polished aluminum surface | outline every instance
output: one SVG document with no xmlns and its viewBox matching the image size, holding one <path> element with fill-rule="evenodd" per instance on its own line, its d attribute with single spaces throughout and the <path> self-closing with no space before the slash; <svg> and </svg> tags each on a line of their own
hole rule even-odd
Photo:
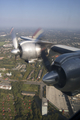
<svg viewBox="0 0 80 120">
<path fill-rule="evenodd" d="M 41 49 L 39 45 L 29 42 L 24 42 L 24 44 L 21 44 L 22 51 L 22 55 L 21 58 L 25 60 L 33 59 L 39 57 L 41 53 Z"/>
<path fill-rule="evenodd" d="M 36 51 L 37 57 L 40 57 L 41 52 L 41 48 L 38 44 L 34 45 L 36 46 Z"/>
<path fill-rule="evenodd" d="M 78 48 L 73 47 L 64 45 L 53 45 L 59 48 L 66 49 L 72 51 L 79 51 L 80 49 Z M 52 45 L 52 47 L 53 47 L 53 46 Z"/>
</svg>

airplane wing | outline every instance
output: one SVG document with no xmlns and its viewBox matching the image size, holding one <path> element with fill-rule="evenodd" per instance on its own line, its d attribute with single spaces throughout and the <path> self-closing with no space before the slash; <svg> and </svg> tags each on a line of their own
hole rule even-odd
<svg viewBox="0 0 80 120">
<path fill-rule="evenodd" d="M 73 52 L 80 51 L 80 49 L 78 48 L 68 46 L 64 45 L 53 45 L 52 47 L 51 45 L 51 50 L 55 52 L 57 52 L 61 54 Z"/>
<path fill-rule="evenodd" d="M 80 51 L 80 49 L 78 48 L 68 46 L 64 45 L 54 45 L 54 43 L 47 41 L 43 41 L 39 39 L 42 37 L 43 30 L 42 29 L 38 29 L 33 35 L 32 38 L 27 37 L 23 36 L 19 37 L 22 39 L 28 41 L 33 41 L 38 44 L 42 46 L 43 47 L 47 47 L 51 48 L 52 51 L 57 52 L 61 54 L 73 52 L 78 51 Z"/>
<path fill-rule="evenodd" d="M 23 36 L 20 37 L 20 38 L 27 41 L 32 41 L 32 38 L 27 37 Z"/>
<path fill-rule="evenodd" d="M 54 44 L 52 42 L 39 40 L 34 42 L 36 42 L 36 43 L 44 47 L 50 47 Z"/>
</svg>

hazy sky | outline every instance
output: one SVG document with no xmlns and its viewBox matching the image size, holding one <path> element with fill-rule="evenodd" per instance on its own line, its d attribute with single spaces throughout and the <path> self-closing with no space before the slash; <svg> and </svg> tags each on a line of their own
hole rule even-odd
<svg viewBox="0 0 80 120">
<path fill-rule="evenodd" d="M 80 29 L 80 0 L 0 0 L 0 26 L 3 27 L 27 27 L 36 27 L 36 28 L 40 27 L 45 28 L 72 28 L 70 29 L 76 28 Z"/>
</svg>

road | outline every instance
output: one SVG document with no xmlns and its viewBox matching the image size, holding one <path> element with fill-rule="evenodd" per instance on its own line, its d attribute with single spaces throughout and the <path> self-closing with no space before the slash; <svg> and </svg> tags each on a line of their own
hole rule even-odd
<svg viewBox="0 0 80 120">
<path fill-rule="evenodd" d="M 24 84 L 29 84 L 40 85 L 40 97 L 42 100 L 43 94 L 43 89 L 46 84 L 41 81 L 32 81 L 22 80 L 20 80 L 24 82 Z M 5 82 L 3 81 L 10 82 L 20 82 L 17 80 L 6 80 L 8 81 L 1 79 L 0 80 L 1 81 Z"/>
<path fill-rule="evenodd" d="M 39 95 L 42 100 L 44 87 L 46 84 L 41 81 L 32 81 L 22 80 L 20 80 L 24 82 L 24 84 L 29 84 L 40 85 L 40 95 Z M 0 82 L 1 81 L 5 82 L 3 81 L 10 82 L 20 82 L 17 80 L 7 80 L 7 81 L 0 78 Z M 64 116 L 63 116 L 59 113 L 57 113 L 61 115 L 60 116 L 64 118 Z M 72 113 L 72 111 L 70 110 L 71 115 Z M 56 109 L 55 112 L 57 112 Z"/>
<path fill-rule="evenodd" d="M 46 85 L 46 84 L 41 81 L 31 81 L 23 80 L 19 80 L 22 81 L 26 84 L 30 84 L 41 85 L 41 84 Z M 20 82 L 17 80 L 4 80 L 0 78 L 0 81 L 6 82 L 4 81 L 9 82 Z"/>
<path fill-rule="evenodd" d="M 27 84 L 31 84 L 40 85 L 40 97 L 42 100 L 43 94 L 43 89 L 46 84 L 45 85 L 42 81 L 38 82 L 40 81 L 28 81 L 23 83 Z"/>
</svg>

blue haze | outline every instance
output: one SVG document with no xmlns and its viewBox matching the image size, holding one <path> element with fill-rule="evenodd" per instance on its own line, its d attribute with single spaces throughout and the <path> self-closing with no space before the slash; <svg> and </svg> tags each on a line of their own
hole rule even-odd
<svg viewBox="0 0 80 120">
<path fill-rule="evenodd" d="M 11 26 L 18 27 L 26 27 L 24 28 L 31 27 L 36 28 L 40 27 L 45 28 L 61 28 L 76 29 L 80 29 L 80 0 L 0 0 L 0 26 L 3 27 L 13 27 Z"/>
</svg>

